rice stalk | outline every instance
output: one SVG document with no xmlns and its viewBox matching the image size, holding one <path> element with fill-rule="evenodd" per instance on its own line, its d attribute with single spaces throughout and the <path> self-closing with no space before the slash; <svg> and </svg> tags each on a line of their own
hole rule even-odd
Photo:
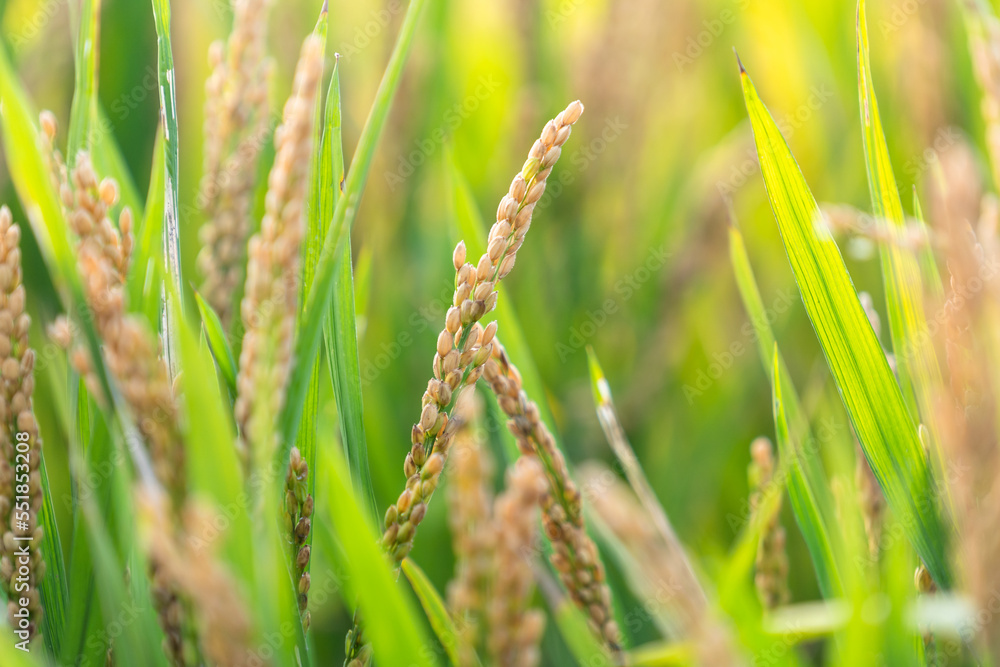
<svg viewBox="0 0 1000 667">
<path fill-rule="evenodd" d="M 19 226 L 14 224 L 10 210 L 4 205 L 0 209 L 0 452 L 0 531 L 0 585 L 8 601 L 8 621 L 11 628 L 28 632 L 25 646 L 39 635 L 44 612 L 39 587 L 45 572 L 41 543 L 45 537 L 40 522 L 42 495 L 40 466 L 42 445 L 33 406 L 35 352 L 29 347 L 28 336 L 30 318 L 25 309 L 26 294 L 22 276 Z M 27 600 L 27 618 L 19 618 L 20 600 Z"/>
<path fill-rule="evenodd" d="M 601 464 L 588 463 L 580 467 L 579 476 L 586 499 L 598 517 L 627 549 L 638 565 L 651 593 L 645 603 L 650 611 L 667 613 L 677 625 L 680 636 L 691 644 L 698 659 L 695 664 L 716 666 L 741 664 L 728 629 L 713 617 L 706 598 L 697 581 L 692 580 L 687 555 L 674 544 L 664 540 L 645 506 L 632 490 L 613 472 Z"/>
<path fill-rule="evenodd" d="M 314 504 L 313 495 L 309 493 L 309 466 L 297 448 L 293 446 L 285 486 L 285 505 L 286 529 L 291 536 L 291 561 L 293 565 L 293 573 L 297 588 L 297 603 L 304 629 L 308 629 L 311 622 L 311 616 L 308 610 L 308 595 L 311 579 L 308 569 L 311 553 L 309 542 Z"/>
<path fill-rule="evenodd" d="M 133 244 L 131 210 L 123 208 L 116 227 L 109 215 L 119 196 L 118 184 L 112 179 L 99 180 L 88 154 L 81 151 L 70 170 L 53 144 L 56 134 L 56 123 L 52 114 L 44 113 L 41 120 L 43 145 L 50 159 L 66 218 L 77 239 L 76 251 L 79 270 L 84 280 L 84 295 L 103 345 L 105 361 L 150 452 L 156 476 L 177 504 L 184 493 L 184 449 L 179 429 L 177 404 L 166 366 L 159 356 L 159 344 L 143 318 L 127 313 L 126 280 Z M 95 396 L 101 395 L 93 369 L 97 361 L 89 358 L 81 344 L 71 351 L 71 360 L 80 374 L 88 380 L 88 387 Z M 68 349 L 73 346 L 74 323 L 60 319 L 51 329 L 53 337 Z"/>
<path fill-rule="evenodd" d="M 466 262 L 466 244 L 460 241 L 453 253 L 453 263 L 456 273 L 453 301 L 445 316 L 445 325 L 439 335 L 432 367 L 434 375 L 423 395 L 420 417 L 411 430 L 411 449 L 404 462 L 406 485 L 395 503 L 387 509 L 384 519 L 383 548 L 397 566 L 409 554 L 419 525 L 425 517 L 428 503 L 440 480 L 452 442 L 461 422 L 454 413 L 461 392 L 479 379 L 492 352 L 497 325 L 494 321 L 483 327 L 479 322 L 497 303 L 497 285 L 514 268 L 517 252 L 525 240 L 535 206 L 544 193 L 548 177 L 584 108 L 580 101 L 574 101 L 545 125 L 539 139 L 535 141 L 524 164 L 498 205 L 497 220 L 489 232 L 487 248 L 476 265 Z M 348 634 L 345 665 L 366 664 L 358 657 L 365 646 L 356 622 Z"/>
<path fill-rule="evenodd" d="M 533 557 L 534 553 L 537 509 L 546 492 L 545 478 L 538 459 L 522 457 L 508 471 L 505 491 L 495 501 L 493 512 L 493 531 L 496 541 L 496 547 L 493 553 L 493 570 L 492 593 L 488 606 L 489 635 L 488 648 L 494 664 L 503 667 L 533 667 L 541 661 L 539 644 L 545 627 L 545 618 L 539 609 L 528 609 L 534 589 Z"/>
<path fill-rule="evenodd" d="M 554 547 L 551 562 L 575 604 L 587 614 L 591 630 L 614 652 L 621 651 L 621 640 L 618 627 L 612 615 L 610 590 L 605 580 L 605 572 L 596 546 L 585 530 L 582 506 L 582 495 L 570 477 L 564 456 L 547 427 L 540 419 L 538 407 L 524 392 L 519 371 L 512 364 L 502 346 L 496 340 L 491 357 L 485 364 L 483 376 L 496 395 L 501 409 L 509 417 L 508 428 L 517 440 L 522 455 L 537 457 L 542 464 L 548 488 L 541 501 L 545 534 Z"/>
<path fill-rule="evenodd" d="M 323 45 L 317 37 L 311 36 L 304 41 L 296 71 L 292 93 L 284 108 L 283 122 L 275 132 L 276 157 L 269 176 L 265 210 L 260 232 L 252 237 L 248 246 L 249 258 L 241 314 L 245 332 L 240 355 L 234 411 L 239 430 L 238 447 L 248 470 L 253 465 L 266 465 L 277 444 L 275 424 L 284 404 L 286 387 L 291 366 L 300 279 L 301 245 L 304 234 L 304 205 L 313 140 L 314 109 L 323 67 Z"/>
<path fill-rule="evenodd" d="M 684 548 L 645 474 L 620 422 L 609 385 L 593 349 L 588 346 L 588 362 L 598 419 L 612 450 L 622 467 L 629 484 L 635 493 L 652 525 L 659 534 L 662 541 L 675 556 L 679 567 L 678 573 L 685 581 L 686 594 L 697 600 L 700 606 L 707 605 L 707 597 L 696 575 Z"/>
<path fill-rule="evenodd" d="M 462 415 L 464 423 L 456 435 L 446 473 L 447 479 L 448 518 L 455 556 L 455 574 L 447 589 L 449 610 L 456 623 L 458 644 L 457 651 L 461 667 L 476 665 L 476 651 L 481 635 L 493 553 L 496 543 L 492 514 L 493 499 L 492 484 L 494 462 L 477 429 L 480 414 L 482 410 L 481 399 L 473 393 L 458 406 L 459 411 L 466 405 L 469 415 Z"/>
<path fill-rule="evenodd" d="M 210 46 L 209 57 L 212 71 L 206 83 L 204 134 L 204 166 L 198 202 L 205 214 L 206 222 L 199 233 L 203 248 L 198 259 L 198 266 L 204 277 L 200 291 L 228 329 L 233 313 L 233 299 L 244 278 L 246 255 L 246 240 L 250 230 L 255 177 L 259 155 L 269 130 L 268 103 L 272 65 L 265 53 L 270 0 L 235 0 L 232 30 L 226 42 L 217 41 Z"/>
<path fill-rule="evenodd" d="M 397 564 L 410 552 L 415 533 L 426 512 L 426 505 L 438 483 L 458 423 L 449 426 L 458 395 L 462 389 L 475 383 L 492 351 L 497 325 L 493 321 L 484 328 L 479 323 L 483 316 L 495 308 L 498 296 L 496 286 L 514 267 L 516 256 L 530 226 L 533 209 L 545 190 L 546 181 L 584 107 L 576 100 L 546 125 L 540 137 L 533 145 L 526 161 L 498 206 L 497 221 L 490 230 L 487 249 L 476 265 L 466 262 L 465 242 L 460 242 L 452 255 L 456 274 L 453 304 L 446 313 L 445 328 L 439 333 L 433 364 L 433 375 L 423 396 L 420 418 L 411 431 L 412 448 L 403 465 L 408 484 L 397 500 L 386 512 L 383 545 Z"/>
</svg>

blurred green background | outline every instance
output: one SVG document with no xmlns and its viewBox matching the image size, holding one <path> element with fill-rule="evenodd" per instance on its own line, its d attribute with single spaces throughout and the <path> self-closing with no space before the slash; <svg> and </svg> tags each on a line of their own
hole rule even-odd
<svg viewBox="0 0 1000 667">
<path fill-rule="evenodd" d="M 375 488 L 381 509 L 394 499 L 403 481 L 402 464 L 452 285 L 451 251 L 457 239 L 446 165 L 452 154 L 488 218 L 545 121 L 578 97 L 588 109 L 570 140 L 506 291 L 523 327 L 570 460 L 611 457 L 593 412 L 584 347 L 591 344 L 601 358 L 628 434 L 678 533 L 704 568 L 732 544 L 746 507 L 748 447 L 755 435 L 773 435 L 770 393 L 733 280 L 727 249 L 728 201 L 737 213 L 783 351 L 807 404 L 833 406 L 825 364 L 793 283 L 757 169 L 737 73 L 735 47 L 780 125 L 818 199 L 869 209 L 858 109 L 854 2 L 778 0 L 437 0 L 426 13 L 363 200 L 354 236 L 366 422 Z M 939 0 L 873 0 L 868 8 L 876 91 L 904 203 L 914 185 L 920 189 L 940 151 L 960 138 L 982 145 L 981 117 L 959 2 Z M 105 0 L 101 30 L 100 97 L 141 193 L 147 188 L 158 116 L 155 38 L 149 1 Z M 186 277 L 195 281 L 200 219 L 194 203 L 201 172 L 201 129 L 209 42 L 226 35 L 231 17 L 227 0 L 174 0 L 173 30 L 179 109 L 183 251 Z M 73 82 L 71 13 L 65 0 L 0 0 L 0 25 L 35 104 L 67 120 Z M 329 50 L 340 53 L 346 151 L 357 139 L 407 4 L 398 0 L 332 0 Z M 269 45 L 277 64 L 273 108 L 280 110 L 302 40 L 316 20 L 321 0 L 281 0 L 271 13 Z M 443 591 L 453 565 L 444 502 L 436 502 L 422 529 L 413 555 Z M 63 391 L 40 379 L 42 423 L 53 486 L 66 489 L 65 438 L 56 415 Z M 793 600 L 815 599 L 818 593 L 807 554 L 787 509 Z M 869 291 L 883 313 L 878 262 L 864 243 L 843 244 L 857 288 Z M 337 644 L 348 614 L 334 595 L 312 614 L 319 642 Z M 33 277 L 32 264 L 41 261 L 27 242 L 26 281 L 41 324 L 51 318 L 55 297 Z M 335 409 L 327 399 L 320 438 L 336 442 Z M 17 204 L 6 165 L 0 163 L 0 201 Z M 322 565 L 316 565 L 314 589 L 324 585 Z M 846 425 L 846 416 L 834 408 L 831 417 Z"/>
</svg>

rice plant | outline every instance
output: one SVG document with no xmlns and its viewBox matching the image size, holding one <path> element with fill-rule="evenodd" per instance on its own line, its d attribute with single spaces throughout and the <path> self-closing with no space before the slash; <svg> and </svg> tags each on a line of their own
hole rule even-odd
<svg viewBox="0 0 1000 667">
<path fill-rule="evenodd" d="M 260 666 L 809 665 L 991 665 L 1000 660 L 1000 393 L 1000 240 L 1000 22 L 989 2 L 871 3 L 572 1 L 170 2 L 0 0 L 0 590 L 0 665 Z"/>
</svg>

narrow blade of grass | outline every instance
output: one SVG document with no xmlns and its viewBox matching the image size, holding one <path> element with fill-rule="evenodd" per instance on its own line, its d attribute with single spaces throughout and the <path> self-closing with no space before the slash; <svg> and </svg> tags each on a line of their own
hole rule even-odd
<svg viewBox="0 0 1000 667">
<path fill-rule="evenodd" d="M 618 419 L 609 386 L 596 354 L 591 346 L 587 346 L 588 364 L 593 396 L 600 424 L 615 455 L 621 464 L 630 485 L 652 521 L 668 549 L 676 554 L 678 561 L 683 564 L 684 575 L 689 581 L 685 584 L 677 584 L 685 590 L 699 595 L 698 605 L 707 605 L 708 600 L 691 564 L 686 551 L 678 538 L 666 513 L 656 496 L 632 448 Z"/>
<path fill-rule="evenodd" d="M 899 517 L 910 540 L 941 588 L 951 587 L 951 576 L 947 561 L 947 542 L 944 524 L 938 514 L 933 481 L 914 424 L 888 363 L 866 316 L 836 244 L 821 222 L 821 212 L 778 128 L 741 65 L 743 91 L 754 134 L 761 171 L 768 195 L 802 299 L 863 449 L 894 513 Z"/>
<path fill-rule="evenodd" d="M 184 371 L 182 396 L 186 414 L 190 416 L 185 425 L 184 441 L 186 452 L 185 459 L 193 495 L 212 500 L 229 521 L 225 534 L 227 559 L 247 584 L 252 582 L 252 560 L 249 556 L 253 549 L 249 516 L 241 464 L 233 444 L 235 437 L 228 403 L 221 393 L 208 352 L 198 342 L 199 338 L 177 310 L 174 314 L 177 322 L 178 350 Z"/>
<path fill-rule="evenodd" d="M 319 177 L 325 155 L 321 149 L 324 135 L 323 118 L 323 94 L 317 94 L 315 102 L 311 144 L 314 148 L 311 158 L 310 172 L 311 179 L 307 194 L 306 233 L 302 249 L 303 259 L 302 285 L 300 291 L 298 321 L 302 319 L 305 307 L 305 299 L 314 279 L 316 264 L 322 245 L 325 219 L 319 204 L 324 187 Z M 296 442 L 297 447 L 308 466 L 307 485 L 310 494 L 314 496 L 315 484 L 315 450 L 317 415 L 319 408 L 319 383 L 320 361 L 318 356 L 313 362 Z M 324 59 L 326 51 L 328 24 L 328 7 L 324 4 L 313 33 L 321 40 Z M 311 531 L 306 543 L 311 545 L 312 537 Z"/>
<path fill-rule="evenodd" d="M 344 548 L 347 592 L 345 600 L 358 599 L 361 613 L 365 621 L 365 638 L 370 641 L 382 665 L 413 665 L 417 667 L 430 667 L 436 663 L 426 649 L 430 644 L 419 623 L 419 613 L 403 595 L 378 544 L 376 536 L 365 518 L 365 513 L 355 493 L 351 491 L 348 473 L 344 462 L 336 448 L 324 447 L 316 449 L 329 507 L 316 507 L 320 520 L 332 525 L 337 540 Z"/>
<path fill-rule="evenodd" d="M 295 363 L 288 385 L 288 396 L 279 420 L 280 446 L 276 454 L 277 459 L 283 463 L 287 462 L 291 445 L 296 441 L 309 382 L 321 339 L 323 322 L 335 291 L 337 271 L 342 255 L 342 247 L 356 218 L 359 204 L 369 174 L 377 143 L 385 124 L 416 30 L 421 12 L 428 0 L 411 0 L 402 24 L 401 30 L 359 141 L 346 182 L 343 194 L 337 201 L 335 211 L 329 225 L 321 254 L 317 264 L 315 278 L 306 301 L 305 315 L 297 333 L 295 347 Z"/>
<path fill-rule="evenodd" d="M 69 565 L 68 621 L 62 646 L 62 662 L 66 664 L 104 659 L 104 640 L 99 635 L 102 623 L 100 606 L 95 604 L 95 580 L 92 575 L 94 567 L 79 496 L 92 497 L 97 508 L 105 513 L 110 495 L 110 474 L 117 462 L 113 460 L 114 449 L 103 418 L 93 405 L 82 378 L 72 380 L 75 429 L 75 439 L 70 448 L 70 461 L 77 479 L 87 480 L 84 484 L 77 484 L 73 497 L 73 521 Z"/>
<path fill-rule="evenodd" d="M 837 557 L 844 549 L 835 549 L 833 540 L 837 533 L 834 516 L 827 514 L 832 508 L 828 506 L 821 507 L 816 490 L 802 470 L 801 457 L 802 441 L 796 439 L 789 423 L 787 406 L 791 405 L 793 410 L 798 411 L 797 398 L 787 398 L 794 395 L 794 387 L 784 390 L 788 370 L 783 370 L 783 362 L 776 343 L 773 352 L 772 377 L 772 400 L 776 439 L 780 453 L 792 453 L 788 468 L 790 473 L 787 485 L 793 511 L 812 558 L 820 589 L 825 598 L 831 599 L 843 593 L 843 584 Z M 806 429 L 806 444 L 813 444 L 811 433 Z M 829 490 L 823 477 L 822 486 L 824 497 Z M 818 447 L 814 447 L 813 455 L 818 454 Z"/>
<path fill-rule="evenodd" d="M 42 557 L 46 565 L 46 575 L 40 586 L 40 591 L 44 608 L 43 631 L 46 644 L 53 655 L 59 655 L 66 624 L 66 611 L 68 596 L 66 572 L 59 529 L 56 520 L 44 455 L 42 453 L 39 467 L 43 502 L 40 514 L 40 522 L 45 538 L 41 544 Z"/>
<path fill-rule="evenodd" d="M 337 408 L 342 442 L 346 450 L 353 484 L 372 517 L 378 517 L 368 460 L 367 442 L 363 419 L 363 399 L 361 385 L 351 241 L 348 233 L 340 252 L 339 267 L 335 279 L 335 288 L 329 314 L 324 321 L 323 333 L 327 362 Z M 327 97 L 322 148 L 323 161 L 318 175 L 321 195 L 320 208 L 324 220 L 332 219 L 345 179 L 341 124 L 341 106 L 338 62 L 334 67 Z"/>
<path fill-rule="evenodd" d="M 145 316 L 154 330 L 158 329 L 162 297 L 158 259 L 161 255 L 165 205 L 165 164 L 162 158 L 164 147 L 163 127 L 159 125 L 154 146 L 150 179 L 145 209 L 133 252 L 133 257 L 128 278 L 129 304 Z"/>
<path fill-rule="evenodd" d="M 70 4 L 71 12 L 77 15 L 78 27 L 75 38 L 75 86 L 71 109 L 67 146 L 67 159 L 70 164 L 74 163 L 77 155 L 80 151 L 89 149 L 97 119 L 97 106 L 99 37 L 101 0 L 80 0 L 78 11 L 75 4 Z"/>
<path fill-rule="evenodd" d="M 162 158 L 164 166 L 164 186 L 163 247 L 165 260 L 164 265 L 167 279 L 173 283 L 176 294 L 182 306 L 183 292 L 180 255 L 180 235 L 178 213 L 179 208 L 178 199 L 179 142 L 176 110 L 175 73 L 171 41 L 171 11 L 170 0 L 152 0 L 155 29 L 157 36 L 157 57 L 161 124 L 164 134 Z M 162 334 L 165 338 L 164 353 L 173 377 L 177 370 L 173 326 L 171 322 L 172 310 L 167 303 L 163 309 Z"/>
<path fill-rule="evenodd" d="M 131 494 L 126 466 L 118 466 L 109 473 L 110 502 L 109 507 L 116 515 L 115 520 L 109 522 L 92 497 L 82 498 L 80 502 L 86 535 L 93 558 L 93 576 L 98 583 L 97 589 L 102 605 L 103 617 L 107 619 L 130 619 L 129 623 L 115 639 L 115 650 L 117 654 L 129 656 L 130 662 L 140 667 L 166 667 L 167 662 L 163 652 L 148 650 L 152 646 L 161 646 L 162 636 L 151 605 L 140 607 L 132 602 L 124 576 L 130 565 L 127 554 L 139 548 L 132 540 L 136 524 L 132 511 L 134 500 Z M 132 580 L 145 582 L 146 562 L 136 553 L 138 565 L 134 570 Z"/>
<path fill-rule="evenodd" d="M 443 600 L 433 584 L 419 566 L 411 559 L 407 558 L 402 563 L 402 569 L 422 606 L 430 624 L 435 634 L 447 653 L 451 664 L 456 667 L 460 666 L 458 650 L 458 632 Z"/>
<path fill-rule="evenodd" d="M 786 435 L 776 438 L 780 457 L 789 461 L 788 493 L 794 516 L 808 548 L 822 593 L 827 599 L 841 594 L 843 587 L 834 547 L 837 532 L 832 493 L 821 461 L 818 443 L 814 440 L 794 386 L 771 329 L 741 233 L 733 224 L 730 229 L 730 256 L 739 291 L 750 320 L 755 329 L 761 361 L 772 386 L 772 394 L 776 394 L 779 382 L 781 386 L 782 424 Z M 776 431 L 780 425 L 776 419 Z"/>
<path fill-rule="evenodd" d="M 224 380 L 231 397 L 236 397 L 236 365 L 233 354 L 220 319 L 212 307 L 201 296 L 197 289 L 193 291 L 208 346 L 216 365 Z"/>
<path fill-rule="evenodd" d="M 933 400 L 931 394 L 941 383 L 941 374 L 926 326 L 920 268 L 917 257 L 900 243 L 890 242 L 878 244 L 885 291 L 889 327 L 900 385 L 913 415 L 920 417 L 931 426 L 932 433 L 937 436 L 937 429 L 933 427 Z M 901 236 L 906 223 L 881 121 L 872 78 L 864 0 L 859 0 L 857 26 L 859 90 L 867 176 L 876 224 L 882 227 L 891 239 Z"/>
</svg>

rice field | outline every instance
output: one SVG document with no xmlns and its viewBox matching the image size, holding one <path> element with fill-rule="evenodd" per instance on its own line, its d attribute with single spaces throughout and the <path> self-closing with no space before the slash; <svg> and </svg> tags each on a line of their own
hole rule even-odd
<svg viewBox="0 0 1000 667">
<path fill-rule="evenodd" d="M 1000 18 L 991 0 L 868 0 L 803 4 L 789 0 L 358 0 L 0 0 L 0 599 L 0 664 L 5 666 L 561 666 L 994 665 L 1000 658 Z"/>
</svg>

